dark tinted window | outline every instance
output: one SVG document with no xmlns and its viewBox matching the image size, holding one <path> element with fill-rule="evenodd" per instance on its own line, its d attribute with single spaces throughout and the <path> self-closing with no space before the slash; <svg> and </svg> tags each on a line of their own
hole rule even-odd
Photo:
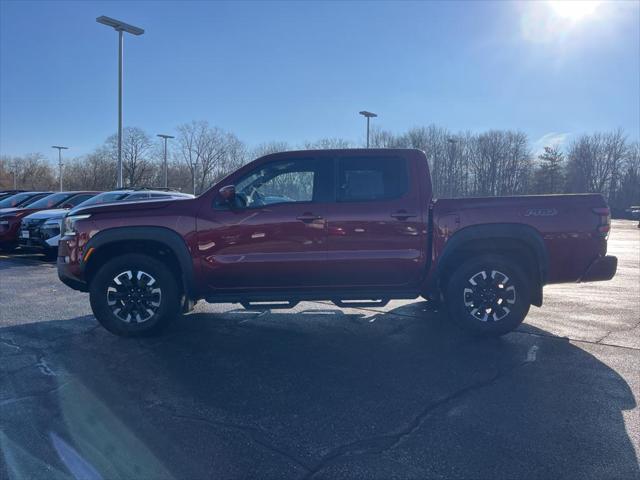
<svg viewBox="0 0 640 480">
<path fill-rule="evenodd" d="M 128 192 L 106 192 L 97 195 L 85 201 L 78 205 L 79 206 L 84 207 L 92 205 L 96 205 L 105 203 L 116 202 L 121 200 L 131 194 Z"/>
<path fill-rule="evenodd" d="M 4 199 L 4 200 L 0 201 L 0 208 L 4 208 L 15 207 L 23 203 L 34 196 L 34 194 L 29 192 L 25 193 L 20 193 L 16 194 Z"/>
<path fill-rule="evenodd" d="M 135 193 L 130 195 L 125 199 L 128 201 L 135 201 L 139 200 L 148 199 L 150 194 L 147 192 L 143 192 L 139 193 Z"/>
<path fill-rule="evenodd" d="M 36 202 L 29 204 L 29 208 L 37 208 L 48 209 L 53 208 L 61 204 L 73 194 L 67 193 L 58 193 L 49 195 L 41 199 Z"/>
<path fill-rule="evenodd" d="M 338 201 L 370 201 L 392 199 L 402 197 L 408 190 L 408 180 L 406 163 L 405 159 L 377 157 L 371 158 L 363 157 L 341 158 L 338 163 L 338 189 L 337 196 Z"/>
<path fill-rule="evenodd" d="M 65 205 L 68 204 L 74 207 L 87 200 L 93 197 L 95 195 L 91 194 L 79 194 L 65 202 Z"/>
</svg>

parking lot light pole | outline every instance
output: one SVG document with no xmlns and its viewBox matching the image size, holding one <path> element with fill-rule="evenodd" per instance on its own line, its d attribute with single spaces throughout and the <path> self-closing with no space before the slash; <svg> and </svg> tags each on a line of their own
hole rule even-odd
<svg viewBox="0 0 640 480">
<path fill-rule="evenodd" d="M 126 32 L 138 36 L 144 33 L 143 29 L 106 16 L 101 16 L 95 19 L 97 22 L 114 28 L 119 34 L 119 44 L 118 57 L 119 61 L 118 70 L 118 147 L 117 184 L 117 188 L 123 188 L 122 146 L 122 95 L 123 49 L 123 33 Z"/>
<path fill-rule="evenodd" d="M 157 134 L 157 137 L 163 138 L 164 140 L 164 187 L 168 189 L 168 173 L 167 152 L 167 139 L 172 139 L 176 137 L 164 134 Z"/>
<path fill-rule="evenodd" d="M 68 149 L 70 147 L 60 146 L 53 146 L 51 147 L 58 150 L 58 154 L 59 178 L 59 188 L 61 192 L 63 189 L 63 166 L 61 154 L 61 151 L 64 150 Z"/>
<path fill-rule="evenodd" d="M 377 114 L 367 111 L 360 111 L 359 114 L 365 116 L 367 121 L 366 138 L 367 138 L 366 147 L 369 148 L 370 140 L 370 118 L 374 118 L 378 116 Z"/>
</svg>

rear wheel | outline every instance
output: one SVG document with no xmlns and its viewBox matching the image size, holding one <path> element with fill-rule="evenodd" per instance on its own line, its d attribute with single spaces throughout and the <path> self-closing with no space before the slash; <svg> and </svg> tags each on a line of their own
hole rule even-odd
<svg viewBox="0 0 640 480">
<path fill-rule="evenodd" d="M 179 315 L 180 307 L 179 289 L 173 273 L 162 263 L 151 257 L 139 254 L 127 254 L 115 258 L 105 263 L 98 271 L 90 283 L 90 301 L 93 312 L 99 322 L 109 331 L 119 336 L 146 336 L 159 333 L 172 320 Z"/>
<path fill-rule="evenodd" d="M 520 267 L 512 261 L 502 256 L 486 254 L 464 262 L 450 277 L 446 290 L 445 299 L 449 313 L 453 320 L 467 332 L 480 336 L 500 336 L 513 330 L 519 326 L 527 315 L 531 303 L 530 289 L 525 275 Z"/>
</svg>

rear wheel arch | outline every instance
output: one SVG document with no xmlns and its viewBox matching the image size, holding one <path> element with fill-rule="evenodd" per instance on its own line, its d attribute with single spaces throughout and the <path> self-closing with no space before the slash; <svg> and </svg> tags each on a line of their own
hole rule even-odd
<svg viewBox="0 0 640 480">
<path fill-rule="evenodd" d="M 117 227 L 101 231 L 91 238 L 85 248 L 85 252 L 94 249 L 86 261 L 81 261 L 81 267 L 88 285 L 101 266 L 114 257 L 126 254 L 135 253 L 143 254 L 156 259 L 167 265 L 176 277 L 177 282 L 183 293 L 186 301 L 196 297 L 193 275 L 193 264 L 192 257 L 184 240 L 177 232 L 163 227 Z"/>
<path fill-rule="evenodd" d="M 470 259 L 483 254 L 496 254 L 518 264 L 524 271 L 530 279 L 532 304 L 542 306 L 542 288 L 545 283 L 548 269 L 548 257 L 544 242 L 539 232 L 532 227 L 521 224 L 491 224 L 466 227 L 455 233 L 447 242 L 436 268 L 436 277 L 439 291 L 443 292 L 451 276 L 458 267 Z"/>
</svg>

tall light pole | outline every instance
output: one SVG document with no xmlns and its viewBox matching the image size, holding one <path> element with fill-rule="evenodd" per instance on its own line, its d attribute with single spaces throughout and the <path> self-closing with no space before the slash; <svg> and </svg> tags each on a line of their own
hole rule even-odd
<svg viewBox="0 0 640 480">
<path fill-rule="evenodd" d="M 360 111 L 359 114 L 364 116 L 365 118 L 366 116 L 367 123 L 367 127 L 366 134 L 367 140 L 366 147 L 369 148 L 370 140 L 369 142 L 370 136 L 370 118 L 374 118 L 378 116 L 377 114 L 367 111 Z"/>
<path fill-rule="evenodd" d="M 138 36 L 144 34 L 144 29 L 133 26 L 112 18 L 104 16 L 101 16 L 95 19 L 97 22 L 114 28 L 119 34 L 119 52 L 118 57 L 119 61 L 118 72 L 118 155 L 117 178 L 117 188 L 123 188 L 122 150 L 122 93 L 123 59 L 123 33 L 126 32 Z"/>
<path fill-rule="evenodd" d="M 61 151 L 64 150 L 68 149 L 68 147 L 62 146 L 53 146 L 51 147 L 58 150 L 58 154 L 59 178 L 59 188 L 61 192 L 63 189 L 63 165 L 62 160 Z"/>
<path fill-rule="evenodd" d="M 157 134 L 157 137 L 163 138 L 164 140 L 164 188 L 168 188 L 168 173 L 167 152 L 167 139 L 172 139 L 176 137 L 164 134 Z"/>
</svg>

